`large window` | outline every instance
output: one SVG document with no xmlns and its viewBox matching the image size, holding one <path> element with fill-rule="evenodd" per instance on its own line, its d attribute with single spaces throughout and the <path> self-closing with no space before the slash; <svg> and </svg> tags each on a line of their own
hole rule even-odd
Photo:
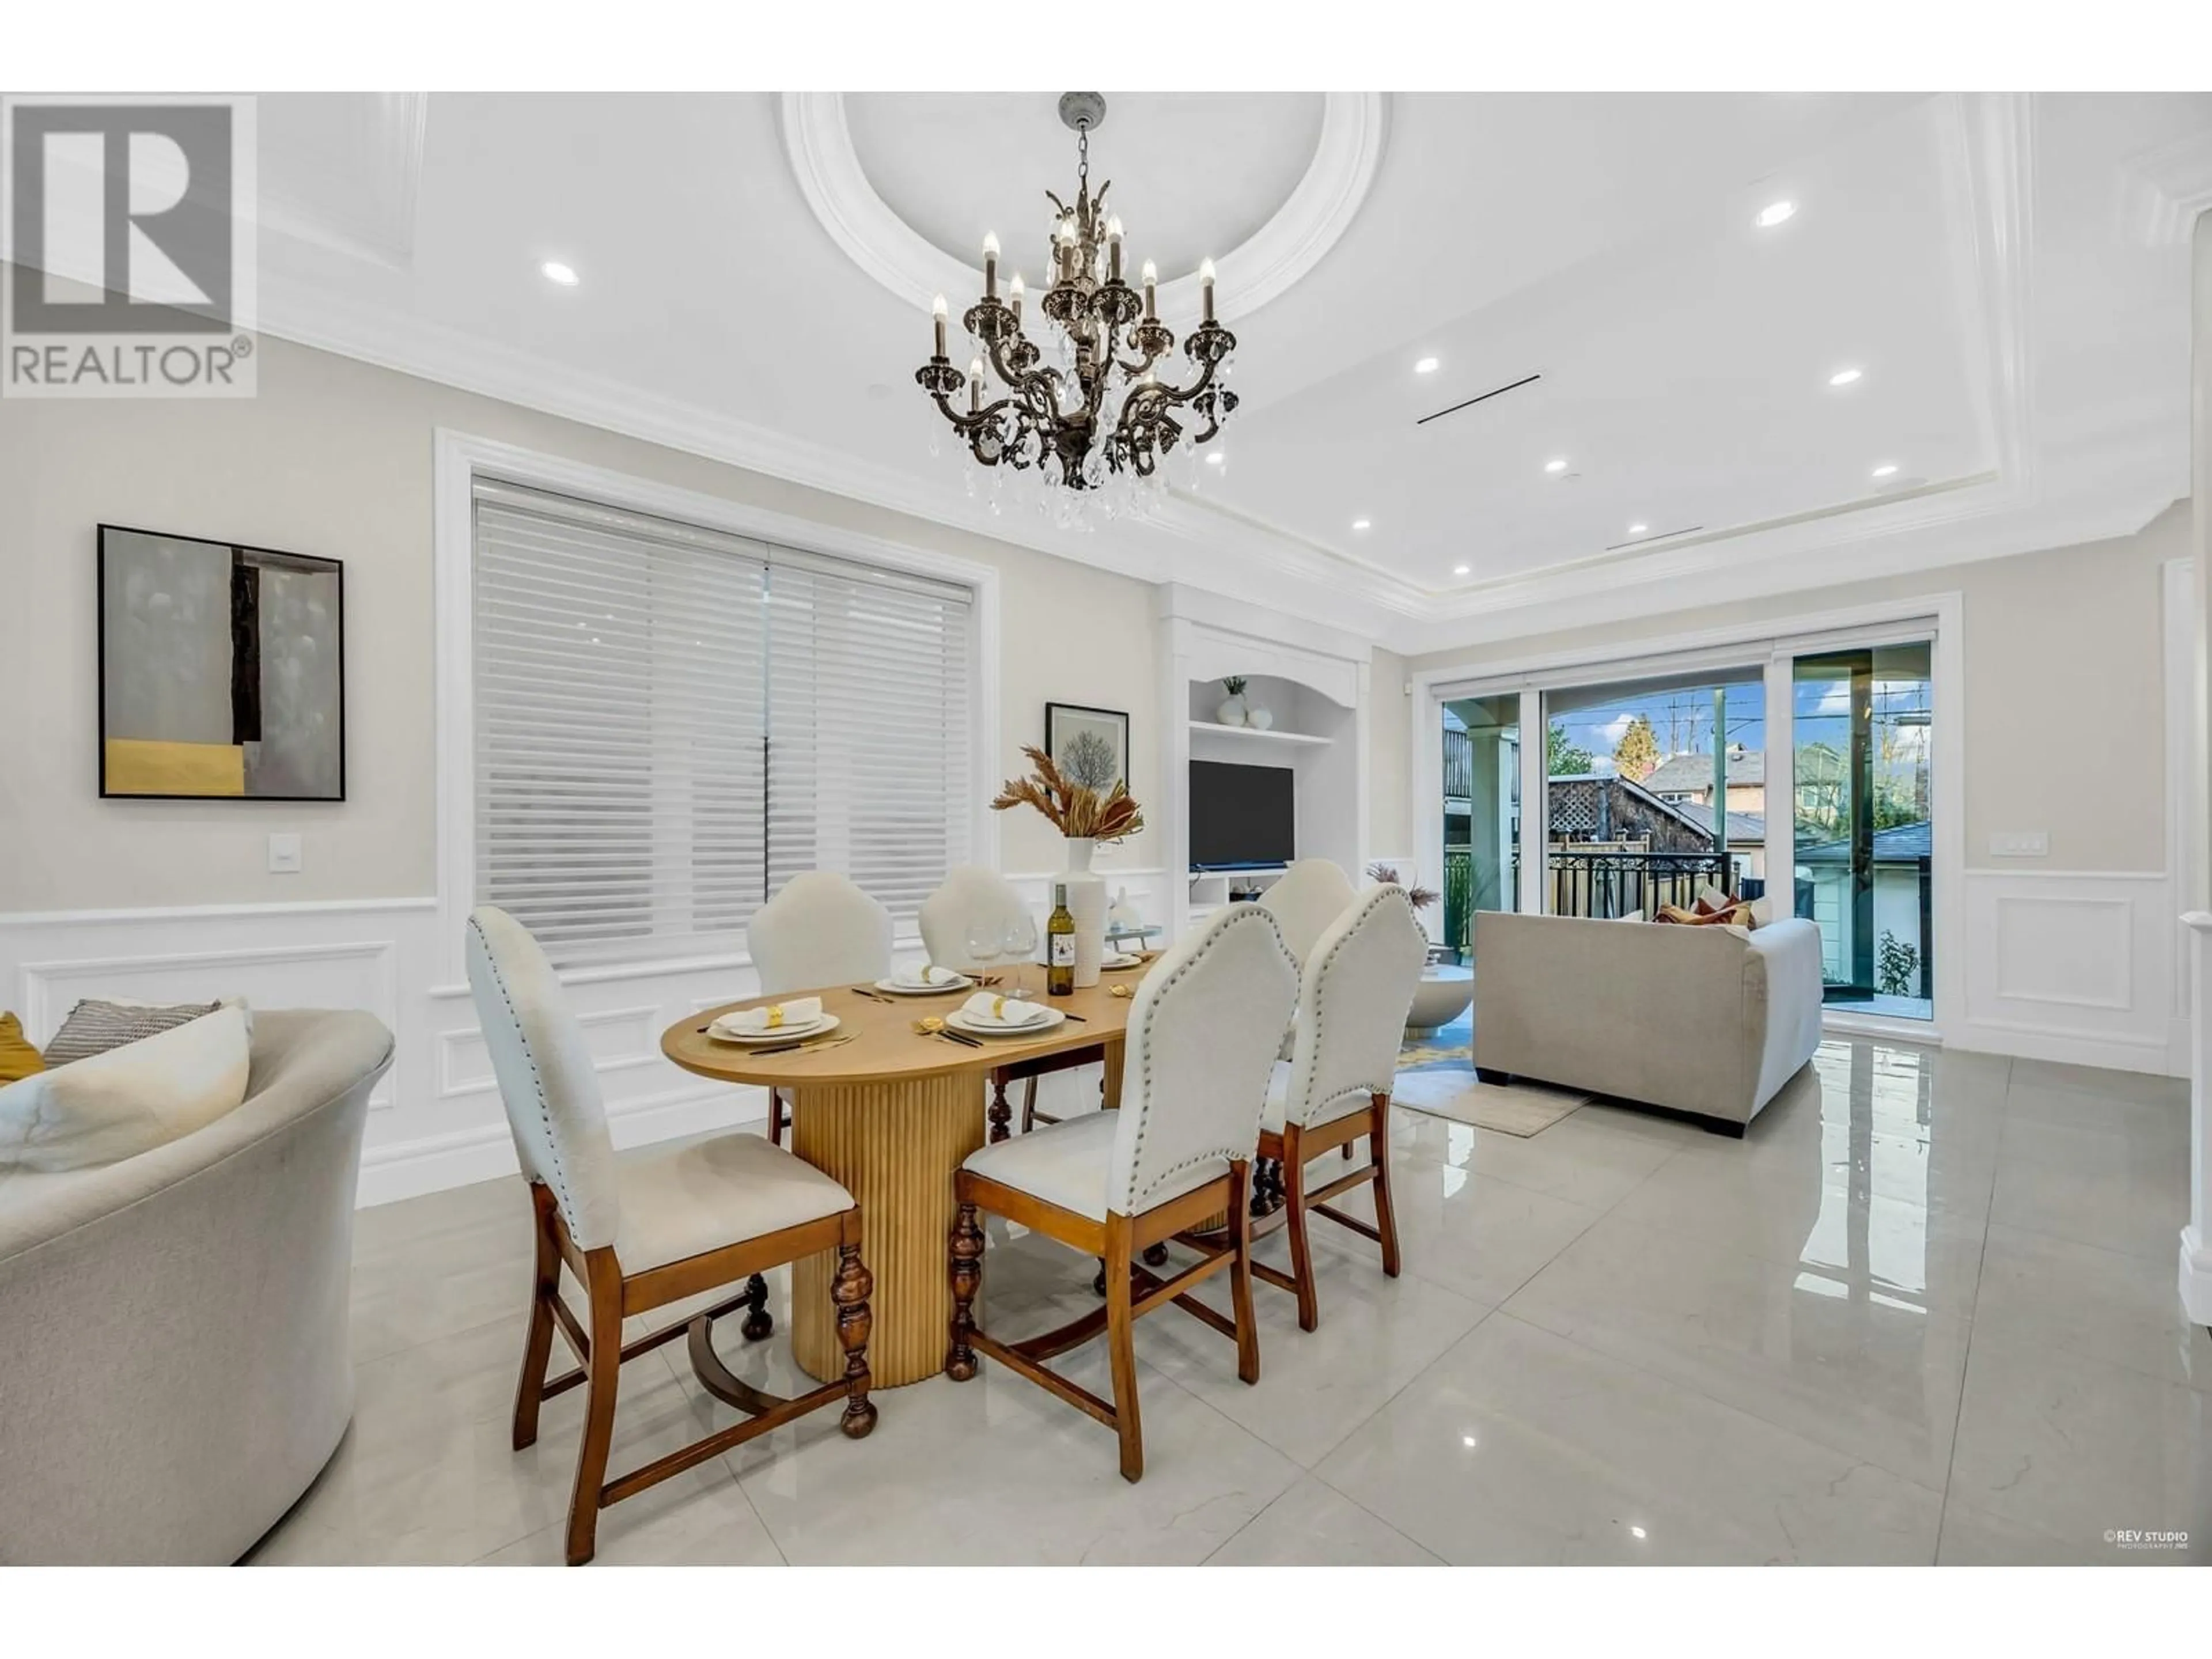
<svg viewBox="0 0 2212 1659">
<path fill-rule="evenodd" d="M 974 654 L 970 590 L 501 483 L 475 485 L 474 630 L 477 896 L 514 913 L 562 964 L 733 951 L 753 908 L 796 872 L 841 869 L 906 921 L 951 866 L 965 860 L 975 790 L 969 697 Z"/>
</svg>

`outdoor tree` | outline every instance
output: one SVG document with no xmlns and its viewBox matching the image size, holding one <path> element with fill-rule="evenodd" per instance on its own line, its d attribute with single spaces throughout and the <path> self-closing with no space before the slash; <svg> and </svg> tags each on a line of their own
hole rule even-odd
<svg viewBox="0 0 2212 1659">
<path fill-rule="evenodd" d="M 1591 751 L 1571 743 L 1563 722 L 1554 721 L 1548 726 L 1547 732 L 1547 772 L 1551 776 L 1577 775 L 1591 772 L 1595 759 Z"/>
<path fill-rule="evenodd" d="M 1620 775 L 1638 783 L 1655 771 L 1661 762 L 1655 732 L 1648 717 L 1638 712 L 1624 732 L 1613 754 L 1615 768 Z"/>
</svg>

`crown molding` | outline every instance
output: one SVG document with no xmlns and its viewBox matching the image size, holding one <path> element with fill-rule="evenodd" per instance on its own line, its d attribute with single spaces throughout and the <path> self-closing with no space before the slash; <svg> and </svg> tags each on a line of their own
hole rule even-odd
<svg viewBox="0 0 2212 1659">
<path fill-rule="evenodd" d="M 878 194 L 860 162 L 846 116 L 845 93 L 799 92 L 781 95 L 780 123 L 787 160 L 805 200 L 826 232 L 855 264 L 906 305 L 926 311 L 938 295 L 957 296 L 981 289 L 982 271 L 944 252 L 912 228 Z M 1348 229 L 1373 183 L 1387 137 L 1387 98 L 1381 93 L 1325 93 L 1322 128 L 1311 162 L 1279 210 L 1242 245 L 1219 258 L 1217 304 L 1224 314 L 1249 316 L 1285 292 L 1317 265 Z M 1170 315 L 1196 315 L 1201 306 L 1196 274 L 1188 273 L 1157 285 L 1161 311 Z"/>
<path fill-rule="evenodd" d="M 2122 164 L 2118 229 L 2125 240 L 2149 247 L 2186 246 L 2198 216 L 2212 210 L 2212 131 L 2201 131 L 2135 155 Z"/>
</svg>

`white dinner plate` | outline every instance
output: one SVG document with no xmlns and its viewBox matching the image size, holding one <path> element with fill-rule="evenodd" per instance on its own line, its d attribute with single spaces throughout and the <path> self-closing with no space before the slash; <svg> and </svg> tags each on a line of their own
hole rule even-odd
<svg viewBox="0 0 2212 1659">
<path fill-rule="evenodd" d="M 1118 970 L 1141 965 L 1144 959 L 1140 956 L 1122 952 L 1112 952 L 1102 956 L 1100 965 L 1102 970 Z"/>
<path fill-rule="evenodd" d="M 1048 1018 L 1018 1028 L 976 1021 L 962 1010 L 957 1010 L 945 1016 L 945 1024 L 964 1033 L 980 1037 L 996 1038 L 1020 1038 L 1038 1036 L 1056 1029 L 1066 1022 L 1066 1014 L 1062 1011 L 1048 1005 L 1032 1005 L 1043 1006 Z"/>
<path fill-rule="evenodd" d="M 840 1022 L 836 1016 L 825 1013 L 814 1022 L 805 1025 L 786 1025 L 758 1031 L 736 1031 L 723 1028 L 719 1020 L 708 1027 L 708 1036 L 717 1040 L 747 1044 L 801 1041 L 824 1035 L 836 1029 Z"/>
<path fill-rule="evenodd" d="M 928 986 L 904 985 L 888 978 L 874 981 L 874 988 L 890 994 L 906 996 L 933 996 L 971 989 L 976 981 L 963 975 L 940 983 Z"/>
</svg>

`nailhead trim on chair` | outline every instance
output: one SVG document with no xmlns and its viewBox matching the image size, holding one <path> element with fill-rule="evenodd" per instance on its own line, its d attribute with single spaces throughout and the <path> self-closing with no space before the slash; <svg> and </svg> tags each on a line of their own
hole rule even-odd
<svg viewBox="0 0 2212 1659">
<path fill-rule="evenodd" d="M 531 1068 L 533 1085 L 537 1093 L 552 1171 L 552 1182 L 567 1221 L 573 1228 L 577 1219 L 576 1207 L 556 1136 L 550 1127 L 550 1104 L 534 1054 L 526 1036 L 522 1044 L 524 1056 Z M 495 955 L 480 924 L 472 915 L 467 923 L 483 945 L 486 963 L 519 1033 L 522 1029 Z"/>
<path fill-rule="evenodd" d="M 1409 917 L 1413 915 L 1411 904 L 1402 889 L 1392 884 L 1378 886 L 1364 901 L 1352 927 L 1342 932 L 1332 945 L 1328 956 L 1317 963 L 1306 964 L 1316 981 L 1352 939 L 1378 905 L 1394 900 L 1405 906 Z M 1382 1082 L 1358 1085 L 1370 1094 L 1392 1094 L 1395 1090 L 1395 1075 Z M 1319 1054 L 1322 1037 L 1320 1005 L 1316 1000 L 1313 1036 L 1313 1052 Z M 1310 1102 L 1305 1107 L 1305 1115 L 1297 1120 L 1301 1127 L 1312 1127 L 1314 1107 Z M 1354 1094 L 1355 1089 L 1348 1088 L 1321 1104 L 1326 1105 Z M 1290 1123 L 1292 1103 L 1285 1095 L 1285 1122 Z"/>
<path fill-rule="evenodd" d="M 1285 959 L 1291 959 L 1273 916 L 1255 905 L 1233 914 L 1190 957 L 1180 964 L 1145 999 L 1139 1035 L 1144 1038 L 1145 1062 L 1140 1077 L 1144 1104 L 1139 1114 L 1132 1153 L 1133 1180 L 1141 1164 L 1144 1137 L 1148 1126 L 1152 1098 L 1152 1045 L 1150 1040 L 1153 1011 L 1160 996 L 1237 927 L 1257 923 L 1267 925 Z M 1140 1194 L 1132 1194 L 1132 1205 L 1139 1206 L 1162 1186 L 1182 1172 L 1218 1159 L 1231 1163 L 1252 1154 L 1250 1148 L 1220 1148 L 1196 1154 L 1151 1178 Z M 1267 1081 L 1264 1073 L 1260 1083 L 1260 1097 L 1264 1099 Z"/>
</svg>

